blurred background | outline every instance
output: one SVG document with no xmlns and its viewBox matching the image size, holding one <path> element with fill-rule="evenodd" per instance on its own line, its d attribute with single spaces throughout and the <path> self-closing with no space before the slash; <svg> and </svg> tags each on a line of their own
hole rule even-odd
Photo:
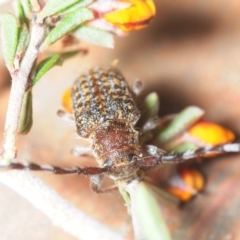
<svg viewBox="0 0 240 240">
<path fill-rule="evenodd" d="M 240 134 L 240 20 L 240 1 L 234 0 L 208 1 L 204 0 L 192 1 L 186 0 L 178 1 L 156 0 L 157 15 L 150 24 L 148 28 L 135 32 L 124 38 L 116 37 L 115 49 L 111 50 L 96 46 L 89 45 L 83 42 L 80 47 L 88 49 L 88 55 L 79 55 L 67 61 L 60 67 L 56 67 L 46 74 L 34 89 L 34 125 L 29 135 L 18 137 L 18 155 L 20 159 L 63 166 L 77 165 L 82 166 L 95 165 L 94 159 L 72 157 L 70 151 L 73 146 L 81 143 L 74 138 L 74 127 L 69 125 L 56 115 L 57 110 L 61 108 L 61 96 L 65 89 L 70 86 L 79 75 L 94 66 L 110 65 L 114 59 L 119 59 L 118 67 L 124 74 L 130 85 L 137 77 L 145 83 L 144 94 L 154 91 L 159 93 L 161 101 L 161 114 L 177 112 L 188 105 L 197 105 L 206 111 L 205 118 L 223 125 Z M 232 155 L 204 161 L 201 168 L 207 177 L 207 186 L 205 192 L 183 207 L 179 207 L 163 201 L 160 206 L 174 239 L 203 240 L 229 240 L 238 239 L 240 226 L 240 194 L 239 190 L 240 172 L 240 155 Z M 127 239 L 132 239 L 131 219 L 128 215 L 122 199 L 118 192 L 108 194 L 98 195 L 92 192 L 89 187 L 89 179 L 82 176 L 58 176 L 48 173 L 37 173 L 40 178 L 80 209 L 105 224 L 125 234 Z M 0 239 L 31 239 L 40 240 L 44 239 L 73 240 L 74 238 L 53 225 L 44 215 L 24 199 L 5 186 L 0 185 Z M 0 131 L 3 131 L 5 116 L 10 88 L 10 79 L 0 54 Z M 10 4 L 5 4 L 0 6 L 0 12 L 11 11 Z M 0 141 L 4 135 L 0 134 Z M 61 49 L 61 43 L 57 46 Z"/>
</svg>

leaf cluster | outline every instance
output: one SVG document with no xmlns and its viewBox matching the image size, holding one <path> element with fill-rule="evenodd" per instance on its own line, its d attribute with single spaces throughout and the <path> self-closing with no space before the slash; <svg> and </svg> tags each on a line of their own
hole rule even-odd
<svg viewBox="0 0 240 240">
<path fill-rule="evenodd" d="M 74 36 L 85 41 L 107 47 L 113 47 L 113 37 L 110 33 L 85 25 L 86 22 L 92 20 L 94 17 L 93 11 L 87 6 L 93 2 L 93 0 L 70 0 L 66 1 L 58 0 L 50 0 L 45 2 L 32 0 L 15 0 L 14 5 L 15 15 L 8 13 L 3 14 L 0 18 L 1 26 L 1 39 L 4 59 L 7 67 L 12 77 L 20 74 L 25 69 L 21 69 L 21 64 L 27 51 L 32 51 L 32 47 L 37 47 L 39 52 L 40 53 L 61 38 L 69 34 L 74 34 Z M 32 122 L 32 97 L 29 97 L 32 88 L 41 78 L 41 77 L 53 67 L 62 63 L 65 59 L 78 53 L 78 51 L 62 53 L 52 53 L 47 57 L 37 64 L 37 58 L 30 70 L 30 75 L 28 76 L 28 86 L 26 86 L 26 96 L 24 96 L 24 102 L 27 101 L 27 103 L 22 105 L 21 118 L 20 116 L 19 122 L 18 133 L 23 134 L 28 133 L 31 128 Z M 45 34 L 38 47 L 29 45 L 31 38 L 37 38 L 36 33 L 32 32 L 34 26 L 38 26 L 44 28 Z"/>
</svg>

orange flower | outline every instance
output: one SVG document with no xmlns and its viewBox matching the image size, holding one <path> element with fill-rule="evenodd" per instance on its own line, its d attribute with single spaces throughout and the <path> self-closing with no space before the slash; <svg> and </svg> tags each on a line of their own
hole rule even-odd
<svg viewBox="0 0 240 240">
<path fill-rule="evenodd" d="M 72 113 L 71 97 L 71 90 L 70 88 L 66 90 L 65 91 L 62 97 L 62 104 L 66 112 L 67 111 L 68 113 Z"/>
<path fill-rule="evenodd" d="M 211 145 L 216 145 L 223 144 L 231 142 L 235 139 L 235 136 L 233 132 L 228 129 L 221 126 L 217 124 L 205 121 L 200 121 L 195 124 L 187 131 L 190 136 L 195 138 L 206 144 Z"/>
<path fill-rule="evenodd" d="M 119 35 L 124 35 L 128 32 L 132 30 L 137 30 L 146 27 L 151 19 L 155 16 L 156 12 L 155 7 L 153 0 L 117 0 L 109 1 L 96 1 L 89 6 L 95 12 L 96 18 L 88 23 L 88 25 L 94 27 L 107 31 L 113 32 Z"/>
<path fill-rule="evenodd" d="M 209 146 L 214 146 L 228 143 L 232 142 L 235 138 L 235 136 L 233 132 L 226 128 L 214 123 L 205 121 L 197 121 L 197 122 L 192 125 L 192 126 L 175 137 L 163 145 L 157 145 L 166 151 L 170 151 L 183 152 L 189 150 L 195 150 L 198 148 Z M 213 154 L 209 154 L 211 155 L 205 155 L 208 156 L 216 156 Z"/>
<path fill-rule="evenodd" d="M 122 30 L 127 32 L 133 30 L 137 30 L 146 27 L 151 19 L 153 18 L 156 12 L 155 9 L 154 2 L 151 0 L 122 0 L 122 2 L 130 3 L 131 5 L 130 7 L 123 9 L 107 13 L 103 15 L 103 18 L 110 23 L 111 23 L 116 26 Z"/>
<path fill-rule="evenodd" d="M 195 169 L 191 168 L 186 168 L 186 167 L 179 170 L 179 174 L 186 185 L 192 188 L 193 188 L 198 191 L 202 191 L 204 187 L 205 180 L 203 175 L 202 174 L 202 173 Z"/>
<path fill-rule="evenodd" d="M 204 177 L 201 172 L 195 169 L 191 168 L 183 168 L 179 170 L 177 175 L 173 175 L 168 181 L 163 188 L 168 192 L 176 197 L 182 202 L 186 202 L 192 199 L 196 194 L 204 190 L 205 185 L 205 181 Z"/>
</svg>

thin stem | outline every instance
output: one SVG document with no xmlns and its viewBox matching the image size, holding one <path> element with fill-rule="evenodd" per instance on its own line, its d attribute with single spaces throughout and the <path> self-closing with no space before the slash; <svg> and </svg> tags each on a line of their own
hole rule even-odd
<svg viewBox="0 0 240 240">
<path fill-rule="evenodd" d="M 27 171 L 18 171 L 13 170 L 9 171 L 0 171 L 0 182 L 9 186 L 29 201 L 47 215 L 53 222 L 56 225 L 80 239 L 114 239 L 121 240 L 124 238 L 121 235 L 98 222 L 74 207 L 72 204 L 58 196 L 56 192 L 48 187 L 40 180 Z M 20 114 L 24 95 L 29 83 L 31 71 L 35 61 L 39 53 L 39 47 L 43 40 L 45 35 L 45 31 L 46 27 L 40 24 L 34 24 L 30 33 L 31 37 L 30 42 L 26 52 L 21 62 L 20 68 L 12 73 L 12 85 L 9 102 L 6 119 L 5 126 L 3 149 L 4 151 L 1 159 L 2 163 L 6 162 L 6 165 L 14 159 L 16 150 L 15 145 Z"/>
<path fill-rule="evenodd" d="M 16 150 L 15 145 L 19 119 L 21 111 L 22 103 L 25 92 L 27 88 L 30 74 L 35 61 L 39 53 L 39 46 L 43 39 L 45 34 L 45 30 L 43 25 L 39 24 L 33 24 L 31 32 L 31 37 L 29 45 L 21 63 L 20 69 L 11 74 L 12 78 L 12 84 L 9 102 L 5 124 L 3 148 L 4 152 L 3 159 L 2 160 L 8 162 L 14 159 Z"/>
</svg>

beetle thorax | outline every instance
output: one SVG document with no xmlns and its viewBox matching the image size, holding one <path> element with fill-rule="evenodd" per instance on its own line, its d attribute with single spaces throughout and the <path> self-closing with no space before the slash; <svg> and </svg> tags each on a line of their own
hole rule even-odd
<svg viewBox="0 0 240 240">
<path fill-rule="evenodd" d="M 131 178 L 131 176 L 136 174 L 133 168 L 131 162 L 133 161 L 137 161 L 138 158 L 142 157 L 142 153 L 141 148 L 139 144 L 139 132 L 135 130 L 131 124 L 124 122 L 109 120 L 102 124 L 91 134 L 92 144 L 92 149 L 100 166 L 108 166 L 112 168 L 111 177 L 115 179 Z"/>
</svg>

